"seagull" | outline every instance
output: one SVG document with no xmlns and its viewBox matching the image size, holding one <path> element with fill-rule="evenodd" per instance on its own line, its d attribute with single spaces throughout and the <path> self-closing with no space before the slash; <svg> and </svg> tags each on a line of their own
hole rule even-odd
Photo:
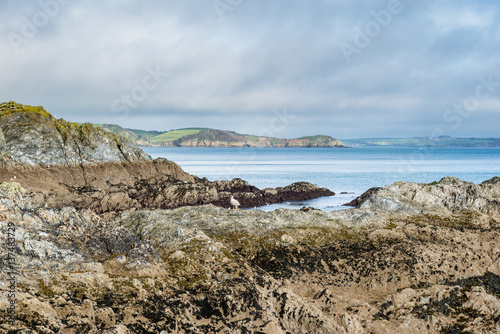
<svg viewBox="0 0 500 334">
<path fill-rule="evenodd" d="M 238 202 L 231 194 L 230 204 L 236 209 L 240 206 L 239 200 Z"/>
</svg>

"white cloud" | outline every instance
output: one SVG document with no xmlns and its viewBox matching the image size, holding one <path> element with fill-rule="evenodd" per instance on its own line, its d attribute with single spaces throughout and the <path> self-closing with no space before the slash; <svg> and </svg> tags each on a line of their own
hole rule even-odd
<svg viewBox="0 0 500 334">
<path fill-rule="evenodd" d="M 471 6 L 464 8 L 460 6 L 455 6 L 441 7 L 437 5 L 435 11 L 429 15 L 433 21 L 438 33 L 448 33 L 460 28 L 467 29 L 471 28 L 476 29 L 487 29 L 493 24 L 495 13 L 490 11 L 489 8 L 482 8 L 471 4 Z"/>
</svg>

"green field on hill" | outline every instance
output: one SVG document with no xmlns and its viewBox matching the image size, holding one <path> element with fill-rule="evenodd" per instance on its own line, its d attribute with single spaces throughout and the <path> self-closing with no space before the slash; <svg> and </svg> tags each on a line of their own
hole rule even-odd
<svg viewBox="0 0 500 334">
<path fill-rule="evenodd" d="M 207 129 L 205 128 L 184 128 L 186 129 L 181 129 L 169 131 L 162 134 L 154 137 L 149 140 L 153 143 L 158 142 L 163 142 L 176 140 L 184 136 L 195 134 L 199 133 L 201 131 Z"/>
</svg>

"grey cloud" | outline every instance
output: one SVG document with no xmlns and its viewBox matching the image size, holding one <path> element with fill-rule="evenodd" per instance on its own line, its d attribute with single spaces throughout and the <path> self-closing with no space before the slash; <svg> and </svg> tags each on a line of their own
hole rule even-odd
<svg viewBox="0 0 500 334">
<path fill-rule="evenodd" d="M 341 137 L 428 135 L 436 128 L 443 128 L 451 135 L 495 136 L 500 118 L 495 100 L 500 97 L 500 85 L 474 114 L 456 130 L 442 118 L 446 109 L 472 95 L 480 77 L 491 75 L 500 82 L 499 64 L 500 6 L 487 1 L 449 1 L 437 2 L 400 0 L 400 13 L 391 16 L 390 22 L 347 62 L 341 50 L 342 43 L 355 44 L 356 28 L 363 30 L 368 22 L 375 22 L 374 13 L 387 10 L 389 1 L 255 1 L 243 0 L 224 13 L 222 19 L 211 1 L 72 1 L 59 6 L 58 12 L 15 52 L 8 34 L 22 34 L 23 24 L 43 9 L 38 1 L 4 1 L 0 17 L 0 66 L 3 79 L 0 83 L 0 100 L 14 100 L 27 104 L 43 105 L 50 111 L 69 120 L 99 122 L 105 118 L 124 126 L 158 130 L 201 125 L 258 134 L 275 108 L 287 107 L 298 117 L 279 134 L 290 137 L 318 133 Z M 155 89 L 144 89 L 144 81 L 150 67 L 169 73 Z M 136 99 L 126 113 L 117 112 L 113 102 L 136 93 Z M 44 0 L 48 4 L 63 0 Z"/>
</svg>

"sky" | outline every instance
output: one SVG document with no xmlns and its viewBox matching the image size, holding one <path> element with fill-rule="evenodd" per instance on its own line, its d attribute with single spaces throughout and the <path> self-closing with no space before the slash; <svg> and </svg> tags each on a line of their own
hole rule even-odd
<svg viewBox="0 0 500 334">
<path fill-rule="evenodd" d="M 206 127 L 236 131 L 242 133 L 288 138 L 325 133 L 336 138 L 403 137 L 423 136 L 500 137 L 500 3 L 489 1 L 334 0 L 147 0 L 42 0 L 38 1 L 0 0 L 0 100 L 44 107 L 55 116 L 69 121 L 116 124 L 129 128 L 164 131 L 187 127 Z"/>
</svg>

